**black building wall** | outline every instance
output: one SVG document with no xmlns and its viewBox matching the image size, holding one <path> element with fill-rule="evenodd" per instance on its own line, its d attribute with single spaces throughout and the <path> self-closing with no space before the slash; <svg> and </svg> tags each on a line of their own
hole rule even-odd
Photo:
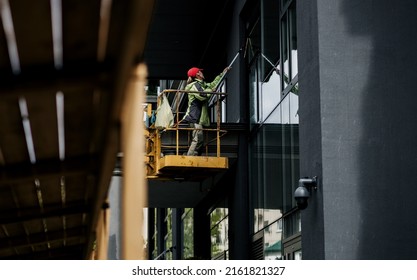
<svg viewBox="0 0 417 280">
<path fill-rule="evenodd" d="M 248 160 L 248 138 L 246 132 L 241 132 L 238 138 L 238 160 L 231 176 L 228 181 L 231 187 L 228 194 L 229 208 L 229 259 L 248 259 L 249 255 L 251 227 L 250 222 L 249 197 Z M 245 29 L 244 23 L 240 16 L 241 10 L 247 1 L 243 0 L 236 0 L 233 7 L 232 18 L 228 42 L 226 42 L 229 64 L 239 51 L 239 55 L 228 74 L 227 81 L 227 114 L 226 118 L 228 123 L 239 123 L 248 125 L 248 104 L 247 81 L 241 77 L 246 77 L 244 57 Z"/>
<path fill-rule="evenodd" d="M 300 176 L 320 176 L 319 190 L 313 194 L 308 208 L 302 212 L 303 259 L 417 259 L 417 224 L 414 218 L 416 210 L 417 190 L 414 180 L 417 169 L 417 149 L 416 140 L 417 112 L 415 108 L 417 101 L 416 85 L 417 71 L 417 18 L 414 14 L 417 9 L 417 2 L 412 0 L 391 1 L 351 0 L 297 0 L 299 49 L 300 121 Z"/>
</svg>

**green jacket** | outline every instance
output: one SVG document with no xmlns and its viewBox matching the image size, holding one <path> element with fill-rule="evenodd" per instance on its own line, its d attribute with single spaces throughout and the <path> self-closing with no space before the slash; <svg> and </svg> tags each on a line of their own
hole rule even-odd
<svg viewBox="0 0 417 280">
<path fill-rule="evenodd" d="M 210 121 L 208 109 L 208 101 L 212 95 L 205 92 L 212 92 L 218 85 L 221 79 L 224 74 L 222 73 L 215 78 L 211 83 L 207 83 L 201 80 L 197 79 L 186 86 L 184 90 L 193 91 L 199 91 L 202 93 L 188 93 L 188 107 L 185 115 L 183 119 L 184 120 L 190 123 L 197 123 L 206 126 L 210 126 Z M 202 90 L 202 91 L 198 88 L 197 82 Z"/>
</svg>

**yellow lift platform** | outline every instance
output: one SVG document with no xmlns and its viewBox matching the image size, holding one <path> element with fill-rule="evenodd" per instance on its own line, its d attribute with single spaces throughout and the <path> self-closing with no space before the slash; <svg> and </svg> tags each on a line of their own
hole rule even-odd
<svg viewBox="0 0 417 280">
<path fill-rule="evenodd" d="M 156 106 L 160 106 L 163 98 L 170 94 L 174 94 L 172 101 L 174 109 L 173 118 L 176 124 L 163 128 L 157 128 L 152 124 L 145 132 L 146 145 L 145 152 L 146 173 L 148 179 L 175 180 L 179 181 L 184 180 L 200 180 L 208 177 L 214 174 L 228 169 L 228 157 L 221 157 L 220 144 L 220 138 L 228 132 L 220 129 L 220 96 L 227 94 L 215 92 L 212 93 L 217 100 L 215 106 L 217 115 L 216 122 L 216 128 L 202 128 L 205 135 L 205 152 L 200 156 L 189 156 L 185 155 L 190 141 L 190 136 L 193 129 L 186 124 L 181 124 L 179 109 L 180 99 L 186 97 L 190 93 L 197 93 L 199 92 L 180 90 L 164 90 L 158 97 Z M 150 109 L 147 114 L 150 115 Z M 215 142 L 215 151 L 213 148 Z"/>
</svg>

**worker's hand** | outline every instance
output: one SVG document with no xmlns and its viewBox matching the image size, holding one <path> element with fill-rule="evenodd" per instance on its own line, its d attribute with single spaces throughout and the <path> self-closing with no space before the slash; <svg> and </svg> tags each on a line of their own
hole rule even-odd
<svg viewBox="0 0 417 280">
<path fill-rule="evenodd" d="M 223 70 L 223 74 L 226 74 L 228 70 L 229 71 L 231 68 L 232 67 L 227 67 Z"/>
</svg>

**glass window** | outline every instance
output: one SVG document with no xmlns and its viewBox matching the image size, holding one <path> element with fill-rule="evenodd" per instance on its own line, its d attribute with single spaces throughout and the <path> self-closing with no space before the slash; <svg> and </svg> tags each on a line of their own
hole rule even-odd
<svg viewBox="0 0 417 280">
<path fill-rule="evenodd" d="M 255 218 L 254 228 L 255 232 L 264 227 L 264 221 L 275 221 L 281 216 L 282 204 L 282 158 L 280 142 L 275 140 L 280 139 L 281 129 L 281 125 L 263 125 L 257 135 L 255 140 L 251 144 L 251 177 L 252 195 L 251 195 Z M 267 220 L 264 216 L 268 215 Z"/>
<path fill-rule="evenodd" d="M 292 0 L 281 0 L 281 8 L 285 8 L 285 6 Z"/>
<path fill-rule="evenodd" d="M 284 89 L 289 84 L 290 80 L 290 72 L 289 49 L 288 44 L 289 46 L 288 37 L 289 30 L 288 23 L 288 15 L 284 14 L 281 21 L 281 40 L 280 45 L 282 62 L 283 62 L 282 68 L 281 70 L 282 72 L 281 81 Z"/>
<path fill-rule="evenodd" d="M 282 220 L 281 218 L 278 222 L 277 224 L 276 222 L 277 228 L 277 232 L 282 232 Z"/>
<path fill-rule="evenodd" d="M 280 105 L 281 109 L 282 117 L 282 124 L 290 124 L 290 101 L 288 97 L 287 97 L 282 100 Z"/>
<path fill-rule="evenodd" d="M 262 84 L 260 100 L 261 104 L 261 112 L 260 121 L 266 121 L 270 115 L 279 103 L 280 99 L 281 88 L 280 77 L 276 71 L 272 71 L 270 76 Z M 268 120 L 268 122 L 274 122 L 274 120 Z"/>
<path fill-rule="evenodd" d="M 261 42 L 262 35 L 261 30 L 262 30 L 260 14 L 260 6 L 258 1 L 255 5 L 248 7 L 244 7 L 247 11 L 246 34 L 245 51 L 244 55 L 246 59 L 248 67 L 249 79 L 249 86 L 250 106 L 249 110 L 250 118 L 250 124 L 256 124 L 259 120 L 259 112 L 258 108 L 259 104 L 259 86 L 260 80 L 262 76 L 262 69 L 260 66 L 261 60 L 260 62 L 259 58 L 262 48 Z"/>
<path fill-rule="evenodd" d="M 300 250 L 298 250 L 294 252 L 294 260 L 302 260 L 302 251 Z"/>
<path fill-rule="evenodd" d="M 217 259 L 227 259 L 228 245 L 228 208 L 216 208 L 210 213 L 211 233 L 211 254 L 212 258 Z"/>
<path fill-rule="evenodd" d="M 288 211 L 295 207 L 295 201 L 293 198 L 293 193 L 297 185 L 299 174 L 299 128 L 298 121 L 299 123 L 298 114 L 298 95 L 291 92 L 289 92 L 282 101 L 280 105 L 282 109 L 283 128 L 281 138 L 282 144 L 283 164 L 282 162 L 283 170 L 283 185 L 287 187 L 283 188 L 284 194 L 284 211 Z M 298 85 L 296 84 L 294 88 Z"/>
<path fill-rule="evenodd" d="M 154 250 L 152 251 L 152 255 L 151 259 L 155 259 L 158 255 L 158 245 L 157 238 L 158 234 L 157 219 L 157 211 L 154 209 L 153 213 L 154 217 L 154 221 L 155 221 L 153 225 L 154 229 L 154 233 L 152 237 L 152 241 L 154 246 Z"/>
<path fill-rule="evenodd" d="M 255 208 L 254 211 L 254 232 L 257 232 L 263 228 L 259 225 L 262 223 L 263 223 L 263 209 L 259 208 Z"/>
<path fill-rule="evenodd" d="M 191 208 L 186 208 L 182 217 L 182 223 L 183 231 L 182 229 L 183 237 L 183 245 L 184 247 L 182 259 L 190 259 L 194 257 L 194 242 L 193 233 L 194 235 L 193 226 L 194 222 L 193 221 L 193 209 Z"/>
<path fill-rule="evenodd" d="M 279 1 L 273 0 L 263 0 L 262 3 L 262 36 L 262 56 L 263 74 L 262 79 L 264 80 L 275 66 L 274 64 L 279 60 Z"/>
<path fill-rule="evenodd" d="M 301 232 L 301 215 L 300 211 L 296 211 L 296 212 L 292 214 L 285 217 L 284 220 L 284 234 L 283 238 L 285 239 L 290 237 L 300 232 Z"/>
<path fill-rule="evenodd" d="M 296 15 L 296 11 L 295 7 L 296 3 L 297 2 L 293 1 L 289 9 L 289 39 L 291 54 L 291 79 L 295 78 L 295 77 L 298 73 L 298 59 L 297 40 L 297 32 Z"/>
<path fill-rule="evenodd" d="M 170 231 L 165 237 L 166 250 L 165 257 L 164 259 L 168 260 L 172 260 L 172 250 L 169 249 L 172 248 L 172 231 Z"/>
<path fill-rule="evenodd" d="M 251 124 L 253 124 L 257 123 L 259 119 L 258 106 L 258 100 L 259 92 L 258 88 L 259 82 L 259 72 L 258 61 L 257 59 L 253 61 L 253 65 L 250 69 L 249 79 L 249 83 L 250 105 L 250 118 Z"/>
<path fill-rule="evenodd" d="M 248 23 L 249 26 L 248 31 L 248 37 L 246 40 L 246 44 L 245 48 L 246 52 L 245 55 L 247 56 L 248 62 L 250 62 L 259 55 L 259 54 L 261 50 L 261 26 L 259 14 L 258 15 L 254 15 L 253 18 L 249 19 L 253 22 Z"/>
<path fill-rule="evenodd" d="M 265 237 L 264 242 L 265 258 L 271 259 L 282 258 L 281 252 L 276 249 L 281 246 L 282 235 L 286 227 L 283 227 L 282 214 L 294 209 L 293 191 L 299 176 L 298 118 L 298 76 L 297 41 L 295 15 L 295 0 L 284 1 L 264 0 L 259 13 L 262 35 L 260 45 L 252 43 L 258 39 L 257 26 L 258 22 L 254 25 L 247 24 L 249 34 L 253 37 L 250 43 L 250 55 L 247 61 L 249 77 L 251 134 L 249 159 L 250 169 L 250 194 L 254 233 L 262 232 Z M 295 221 L 291 220 L 291 232 L 297 231 Z"/>
<path fill-rule="evenodd" d="M 170 208 L 167 209 L 167 213 L 165 219 L 165 220 L 167 231 L 167 233 L 164 238 L 165 242 L 166 253 L 165 254 L 165 259 L 170 260 L 172 259 L 172 254 L 171 250 L 169 250 L 172 246 L 172 209 Z"/>
<path fill-rule="evenodd" d="M 280 25 L 281 37 L 280 46 L 282 62 L 282 66 L 281 70 L 282 74 L 281 81 L 284 90 L 288 86 L 292 86 L 291 82 L 297 77 L 298 71 L 297 29 L 296 18 L 296 1 L 292 0 L 287 10 L 281 10 L 281 18 Z"/>
<path fill-rule="evenodd" d="M 282 236 L 281 231 L 278 232 L 274 230 L 281 221 L 281 219 L 274 223 L 264 229 L 264 259 L 267 260 L 278 260 L 282 259 Z"/>
</svg>

